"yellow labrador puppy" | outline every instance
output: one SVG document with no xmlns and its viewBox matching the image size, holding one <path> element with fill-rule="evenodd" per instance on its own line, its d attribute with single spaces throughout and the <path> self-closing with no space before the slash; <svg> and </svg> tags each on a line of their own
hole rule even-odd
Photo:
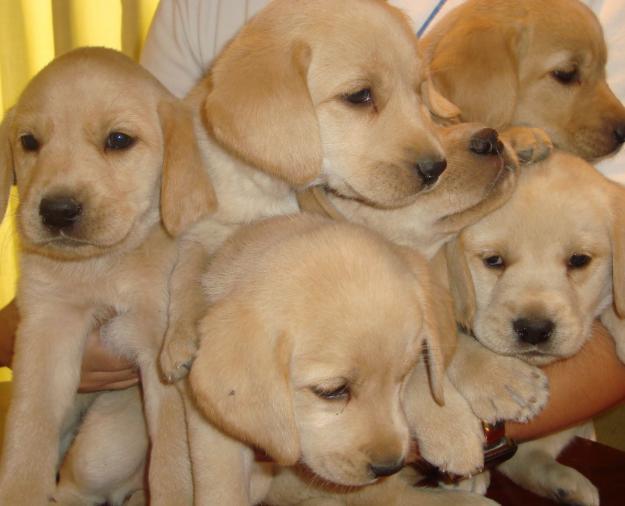
<svg viewBox="0 0 625 506">
<path fill-rule="evenodd" d="M 476 224 L 466 229 L 449 250 L 453 289 L 461 297 L 457 306 L 458 318 L 474 337 L 463 336 L 470 346 L 482 346 L 493 352 L 479 363 L 465 364 L 464 371 L 473 370 L 472 376 L 466 373 L 455 383 L 470 392 L 467 397 L 480 416 L 489 417 L 518 392 L 502 389 L 499 396 L 492 390 L 502 370 L 514 367 L 513 361 L 523 361 L 536 367 L 574 355 L 589 338 L 593 320 L 600 315 L 614 335 L 620 357 L 625 358 L 625 223 L 625 188 L 607 179 L 582 159 L 558 151 L 549 159 L 521 174 L 516 192 L 508 203 Z M 519 484 L 537 493 L 561 502 L 595 506 L 599 504 L 598 491 L 588 480 L 575 470 L 556 463 L 555 458 L 574 435 L 593 433 L 586 427 L 581 427 L 522 445 L 514 458 L 499 468 Z M 471 383 L 479 385 L 471 391 Z M 495 399 L 489 405 L 487 397 Z"/>
<path fill-rule="evenodd" d="M 33 79 L 3 123 L 0 143 L 1 203 L 5 205 L 10 182 L 15 176 L 21 196 L 17 219 L 22 249 L 18 304 L 22 319 L 17 333 L 12 400 L 8 412 L 0 472 L 0 505 L 44 505 L 53 495 L 62 428 L 75 400 L 84 341 L 89 332 L 103 324 L 101 334 L 114 350 L 136 361 L 141 370 L 150 432 L 155 437 L 161 429 L 185 430 L 176 426 L 176 391 L 160 385 L 155 362 L 166 323 L 167 280 L 176 259 L 174 237 L 188 224 L 214 208 L 215 196 L 200 163 L 189 113 L 146 71 L 116 51 L 98 48 L 74 50 L 52 62 Z M 152 447 L 153 503 L 175 504 L 163 489 L 169 485 L 159 474 L 171 448 Z M 184 483 L 182 479 L 169 491 L 175 496 Z"/>
<path fill-rule="evenodd" d="M 275 0 L 258 13 L 238 34 L 217 58 L 209 72 L 186 99 L 196 115 L 196 128 L 203 156 L 221 203 L 214 219 L 232 227 L 263 217 L 298 212 L 296 190 L 322 184 L 345 197 L 385 208 L 399 207 L 413 202 L 419 194 L 434 187 L 446 168 L 446 159 L 430 118 L 429 108 L 443 117 L 456 109 L 433 90 L 427 78 L 426 68 L 421 64 L 415 37 L 404 15 L 381 0 Z"/>
<path fill-rule="evenodd" d="M 464 120 L 477 121 L 498 129 L 521 125 L 543 128 L 556 146 L 589 160 L 606 156 L 618 150 L 625 139 L 625 109 L 606 83 L 605 67 L 607 54 L 601 26 L 591 9 L 578 0 L 468 0 L 439 21 L 422 40 L 421 46 L 435 84 L 444 95 L 460 108 Z M 531 142 L 523 156 L 532 158 Z"/>
<path fill-rule="evenodd" d="M 273 464 L 255 465 L 253 448 L 262 449 L 279 464 L 293 466 L 316 476 L 317 485 L 340 486 L 355 492 L 340 498 L 341 504 L 379 504 L 380 498 L 397 505 L 424 501 L 430 495 L 392 478 L 379 490 L 374 486 L 359 490 L 401 470 L 409 448 L 411 432 L 407 418 L 409 400 L 403 395 L 423 348 L 427 354 L 433 393 L 440 401 L 443 369 L 442 347 L 448 347 L 450 312 L 446 292 L 432 283 L 426 261 L 411 249 L 394 245 L 368 229 L 304 214 L 269 219 L 243 228 L 233 235 L 205 266 L 201 279 L 206 302 L 197 326 L 199 349 L 189 376 L 190 399 L 187 417 L 196 499 L 203 504 L 255 504 L 264 499 L 273 504 L 287 504 L 283 497 L 266 496 L 275 471 Z M 439 504 L 452 504 L 457 500 L 480 504 L 483 499 L 467 494 L 451 494 Z M 322 486 L 304 492 L 297 501 L 319 500 L 325 495 Z"/>
</svg>

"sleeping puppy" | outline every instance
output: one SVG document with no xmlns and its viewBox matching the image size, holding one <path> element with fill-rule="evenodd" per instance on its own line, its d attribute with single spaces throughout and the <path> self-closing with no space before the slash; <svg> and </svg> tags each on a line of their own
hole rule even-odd
<svg viewBox="0 0 625 506">
<path fill-rule="evenodd" d="M 426 354 L 433 394 L 440 401 L 443 364 L 442 349 L 451 335 L 440 330 L 451 318 L 448 296 L 431 281 L 426 261 L 411 249 L 394 245 L 368 229 L 304 214 L 269 219 L 243 228 L 229 238 L 208 263 L 200 277 L 207 303 L 198 323 L 199 347 L 188 381 L 193 402 L 186 407 L 196 497 L 206 504 L 255 504 L 263 500 L 276 504 L 267 494 L 275 466 L 254 464 L 253 448 L 262 449 L 280 465 L 294 465 L 315 476 L 318 483 L 354 491 L 400 471 L 407 456 L 411 436 L 402 395 L 423 349 Z M 395 504 L 415 504 L 429 495 L 390 478 L 382 496 Z M 380 504 L 366 495 L 374 486 L 342 497 L 342 504 Z M 221 490 L 214 488 L 213 474 L 218 473 L 221 488 L 239 496 L 225 500 Z M 448 501 L 465 498 L 470 502 L 481 500 L 466 494 L 451 494 Z"/>
<path fill-rule="evenodd" d="M 189 223 L 214 209 L 216 197 L 201 166 L 189 114 L 154 78 L 128 58 L 110 49 L 88 48 L 73 51 L 53 61 L 31 81 L 3 123 L 0 150 L 1 198 L 4 206 L 14 176 L 21 194 L 17 219 L 22 249 L 18 302 L 21 318 L 16 340 L 12 400 L 8 411 L 0 471 L 0 504 L 46 504 L 53 495 L 62 428 L 71 413 L 78 386 L 81 358 L 86 335 L 103 323 L 101 334 L 113 350 L 136 361 L 140 368 L 151 435 L 155 437 L 161 429 L 185 431 L 176 425 L 178 394 L 160 383 L 155 362 L 166 324 L 167 282 L 176 257 L 174 237 Z M 154 496 L 171 505 L 176 502 L 164 492 L 163 467 L 172 449 L 153 445 L 150 472 L 154 481 Z M 179 480 L 170 491 L 176 497 L 185 480 Z"/>
<path fill-rule="evenodd" d="M 600 24 L 592 11 L 578 0 L 468 0 L 439 21 L 420 42 L 424 57 L 429 65 L 433 81 L 442 94 L 460 108 L 464 121 L 478 121 L 497 129 L 521 125 L 543 128 L 557 147 L 589 160 L 597 159 L 614 153 L 625 140 L 625 109 L 606 84 L 605 68 L 607 52 Z"/>
<path fill-rule="evenodd" d="M 464 231 L 449 250 L 452 289 L 458 297 L 457 312 L 459 320 L 475 336 L 462 338 L 474 346 L 483 346 L 493 353 L 479 363 L 467 364 L 461 382 L 478 384 L 483 396 L 490 393 L 500 368 L 509 368 L 515 359 L 537 366 L 572 356 L 579 351 L 591 334 L 591 324 L 600 315 L 614 335 L 622 359 L 625 342 L 625 255 L 624 188 L 607 179 L 582 159 L 558 151 L 550 159 L 521 174 L 516 192 L 504 206 Z M 595 506 L 599 501 L 596 488 L 577 471 L 557 463 L 554 459 L 575 434 L 590 432 L 585 426 L 522 445 L 514 458 L 499 468 L 519 484 L 539 494 L 565 503 Z M 487 403 L 474 397 L 478 412 L 483 411 Z M 502 393 L 502 402 L 509 396 L 516 392 Z M 473 377 L 465 373 L 473 370 Z M 498 408 L 496 399 L 492 407 Z"/>
</svg>

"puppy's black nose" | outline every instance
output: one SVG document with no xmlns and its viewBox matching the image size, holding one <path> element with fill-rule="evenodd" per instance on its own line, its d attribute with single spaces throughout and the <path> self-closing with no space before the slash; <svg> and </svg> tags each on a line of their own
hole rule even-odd
<svg viewBox="0 0 625 506">
<path fill-rule="evenodd" d="M 39 212 L 43 224 L 49 228 L 60 230 L 72 226 L 80 217 L 82 210 L 81 204 L 71 197 L 61 196 L 50 198 L 43 198 L 40 203 Z"/>
<path fill-rule="evenodd" d="M 370 466 L 371 471 L 376 478 L 388 476 L 395 474 L 401 470 L 404 466 L 404 459 L 390 463 L 371 463 Z"/>
<path fill-rule="evenodd" d="M 555 327 L 554 322 L 548 319 L 537 319 L 519 318 L 513 322 L 513 329 L 521 341 L 534 345 L 542 343 L 546 341 L 550 338 Z"/>
<path fill-rule="evenodd" d="M 616 141 L 620 144 L 621 144 L 625 143 L 625 124 L 621 124 L 616 126 L 614 130 L 614 134 Z"/>
<path fill-rule="evenodd" d="M 419 160 L 415 166 L 425 185 L 430 185 L 434 184 L 445 170 L 447 166 L 447 161 L 443 158 L 441 159 L 429 159 Z"/>
<path fill-rule="evenodd" d="M 490 128 L 484 128 L 473 134 L 469 142 L 469 149 L 473 152 L 480 155 L 492 155 L 501 153 L 503 150 L 503 143 L 499 140 L 497 131 Z"/>
</svg>

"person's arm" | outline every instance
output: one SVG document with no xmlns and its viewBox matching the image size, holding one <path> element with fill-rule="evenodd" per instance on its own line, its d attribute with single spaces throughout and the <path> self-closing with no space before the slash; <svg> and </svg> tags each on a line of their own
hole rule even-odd
<svg viewBox="0 0 625 506">
<path fill-rule="evenodd" d="M 252 16 L 269 2 L 269 0 L 161 0 L 155 13 L 141 53 L 140 63 L 156 77 L 170 91 L 179 98 L 184 97 L 206 72 L 215 57 L 225 45 Z"/>
<path fill-rule="evenodd" d="M 578 354 L 569 359 L 557 362 L 544 368 L 550 383 L 550 399 L 544 411 L 537 417 L 526 424 L 514 423 L 506 423 L 506 434 L 516 441 L 521 442 L 544 436 L 588 420 L 625 400 L 625 365 L 618 360 L 612 338 L 601 324 L 596 323 L 593 328 L 593 336 Z"/>
<path fill-rule="evenodd" d="M 137 370 L 131 362 L 112 354 L 104 347 L 99 338 L 99 334 L 97 330 L 89 336 L 84 353 L 79 391 L 86 392 L 104 390 L 123 389 L 136 384 L 139 380 Z M 14 300 L 0 311 L 0 366 L 10 367 L 15 336 L 19 320 L 18 311 Z"/>
</svg>

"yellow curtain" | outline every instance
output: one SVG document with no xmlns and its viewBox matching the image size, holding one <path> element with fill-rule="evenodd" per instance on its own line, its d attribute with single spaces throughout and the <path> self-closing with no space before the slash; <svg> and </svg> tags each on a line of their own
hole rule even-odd
<svg viewBox="0 0 625 506">
<path fill-rule="evenodd" d="M 56 56 L 76 47 L 92 45 L 116 48 L 137 60 L 143 41 L 159 0 L 0 0 L 0 112 L 4 112 L 14 104 L 29 79 Z M 17 192 L 13 191 L 5 218 L 0 225 L 0 309 L 14 298 L 17 276 L 17 244 L 13 217 L 17 207 Z M 10 378 L 9 370 L 0 368 L 0 382 Z"/>
</svg>

